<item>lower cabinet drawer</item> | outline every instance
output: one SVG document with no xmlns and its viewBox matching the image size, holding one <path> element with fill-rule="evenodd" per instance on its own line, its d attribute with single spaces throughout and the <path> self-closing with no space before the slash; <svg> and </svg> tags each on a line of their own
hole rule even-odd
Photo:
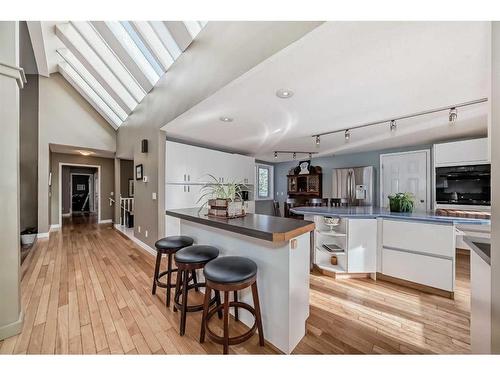
<svg viewBox="0 0 500 375">
<path fill-rule="evenodd" d="M 448 291 L 453 291 L 454 269 L 453 261 L 450 259 L 446 259 L 383 248 L 382 253 L 382 273 L 386 275 Z"/>
</svg>

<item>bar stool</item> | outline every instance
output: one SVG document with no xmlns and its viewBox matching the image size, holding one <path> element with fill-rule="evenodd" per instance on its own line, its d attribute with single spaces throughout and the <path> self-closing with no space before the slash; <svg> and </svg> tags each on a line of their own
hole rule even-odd
<svg viewBox="0 0 500 375">
<path fill-rule="evenodd" d="M 178 268 L 175 292 L 174 297 L 174 313 L 177 309 L 181 311 L 180 330 L 180 335 L 183 336 L 185 332 L 186 320 L 186 316 L 187 312 L 194 312 L 203 310 L 203 304 L 193 305 L 188 305 L 188 291 L 194 288 L 197 291 L 199 287 L 205 287 L 205 283 L 198 283 L 196 280 L 196 269 L 202 269 L 209 262 L 217 258 L 219 254 L 219 250 L 213 246 L 203 245 L 193 245 L 184 248 L 175 253 L 175 261 Z M 208 296 L 210 305 L 215 304 L 220 305 L 220 293 L 216 291 L 215 297 L 210 299 L 210 292 L 205 291 L 205 295 Z M 193 284 L 187 285 L 190 279 L 189 272 L 195 280 Z M 182 301 L 179 300 L 182 295 Z"/>
<path fill-rule="evenodd" d="M 200 337 L 200 343 L 204 342 L 206 333 L 210 339 L 219 344 L 223 344 L 223 353 L 227 355 L 229 345 L 233 345 L 241 343 L 247 340 L 258 330 L 260 346 L 264 346 L 264 338 L 256 278 L 257 276 L 257 266 L 255 262 L 247 258 L 235 256 L 228 256 L 215 259 L 207 264 L 204 269 L 204 273 L 206 286 L 201 328 Z M 238 320 L 238 308 L 242 308 L 248 311 L 254 316 L 255 320 L 254 324 L 248 331 L 241 335 L 233 337 L 229 336 L 229 307 L 235 307 L 235 319 Z M 223 309 L 223 337 L 217 335 L 209 328 L 209 322 L 213 315 Z M 251 286 L 254 307 L 237 300 L 237 291 L 247 288 Z M 224 292 L 224 302 L 223 306 L 218 305 L 214 308 L 210 309 L 209 297 L 212 290 Z M 234 301 L 230 303 L 229 298 L 229 292 L 234 292 Z"/>
<path fill-rule="evenodd" d="M 193 244 L 193 239 L 187 236 L 170 236 L 161 239 L 156 242 L 155 245 L 157 252 L 155 268 L 153 280 L 152 294 L 155 295 L 157 286 L 164 288 L 166 288 L 166 306 L 170 307 L 170 296 L 171 288 L 175 286 L 171 282 L 171 276 L 173 272 L 177 272 L 177 269 L 172 269 L 172 255 L 182 248 Z M 166 254 L 168 259 L 166 271 L 160 273 L 160 269 L 161 259 L 163 254 Z M 166 275 L 167 277 L 166 283 L 159 280 Z M 193 282 L 196 282 L 195 278 Z"/>
</svg>

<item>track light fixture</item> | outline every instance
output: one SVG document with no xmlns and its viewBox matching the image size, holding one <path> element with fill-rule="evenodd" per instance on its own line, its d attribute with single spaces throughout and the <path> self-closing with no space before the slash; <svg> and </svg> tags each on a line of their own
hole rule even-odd
<svg viewBox="0 0 500 375">
<path fill-rule="evenodd" d="M 458 112 L 456 107 L 451 107 L 449 113 L 449 121 L 452 125 L 455 122 L 458 116 Z"/>
<path fill-rule="evenodd" d="M 274 151 L 274 158 L 277 159 L 280 153 L 281 154 L 291 154 L 294 160 L 296 159 L 298 154 L 301 155 L 306 155 L 311 159 L 313 155 L 319 153 L 317 152 L 298 151 Z"/>
<path fill-rule="evenodd" d="M 390 130 L 391 132 L 395 132 L 397 129 L 396 121 L 395 120 L 391 120 L 390 125 Z"/>
<path fill-rule="evenodd" d="M 345 138 L 345 140 L 349 140 L 350 138 L 350 130 L 348 129 L 346 129 L 344 134 Z"/>
<path fill-rule="evenodd" d="M 318 134 L 315 139 L 316 146 L 317 144 L 319 147 L 320 143 L 320 137 Z"/>
<path fill-rule="evenodd" d="M 311 136 L 315 139 L 317 146 L 319 143 L 321 135 L 322 136 L 335 134 L 343 132 L 345 137 L 346 141 L 350 139 L 350 130 L 363 128 L 378 125 L 385 125 L 390 122 L 390 131 L 396 131 L 397 129 L 396 121 L 403 120 L 440 112 L 449 111 L 448 119 L 451 125 L 458 119 L 458 108 L 466 107 L 487 102 L 488 98 L 479 99 L 438 108 L 431 109 L 392 118 L 393 119 L 387 119 L 359 124 L 346 129 L 341 129 L 325 132 L 318 134 L 314 134 Z"/>
</svg>

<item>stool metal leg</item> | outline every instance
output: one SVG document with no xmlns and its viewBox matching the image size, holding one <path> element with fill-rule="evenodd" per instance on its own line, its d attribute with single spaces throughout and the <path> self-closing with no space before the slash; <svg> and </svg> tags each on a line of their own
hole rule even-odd
<svg viewBox="0 0 500 375">
<path fill-rule="evenodd" d="M 205 340 L 205 329 L 206 321 L 210 303 L 211 292 L 211 288 L 207 286 L 206 286 L 205 290 L 205 294 L 204 301 L 202 318 L 201 322 L 200 339 L 200 343 L 203 343 Z"/>
<path fill-rule="evenodd" d="M 239 321 L 239 316 L 238 309 L 239 311 L 238 307 L 235 306 L 234 309 L 235 314 L 234 317 L 235 315 L 235 320 L 238 321 Z M 238 302 L 238 292 L 236 291 L 234 291 L 234 302 Z"/>
<path fill-rule="evenodd" d="M 224 304 L 223 323 L 224 341 L 223 346 L 223 354 L 228 354 L 229 340 L 229 292 L 225 290 L 224 295 Z"/>
<path fill-rule="evenodd" d="M 168 307 L 170 306 L 171 292 L 171 283 L 172 263 L 172 257 L 173 255 L 169 253 L 168 255 L 167 272 L 167 279 L 166 298 L 166 306 Z"/>
<path fill-rule="evenodd" d="M 258 295 L 257 282 L 254 282 L 251 287 L 254 305 L 255 313 L 255 317 L 257 324 L 258 331 L 259 337 L 259 344 L 260 346 L 264 346 L 264 336 L 261 317 L 259 298 Z"/>
<path fill-rule="evenodd" d="M 157 278 L 158 278 L 161 261 L 162 254 L 159 252 L 157 252 L 155 268 L 153 279 L 152 293 L 154 296 L 156 292 L 157 282 Z"/>
<path fill-rule="evenodd" d="M 183 336 L 185 333 L 186 320 L 187 310 L 188 285 L 188 271 L 182 271 L 183 275 L 182 286 L 182 308 L 181 313 L 180 332 L 180 336 Z"/>
</svg>

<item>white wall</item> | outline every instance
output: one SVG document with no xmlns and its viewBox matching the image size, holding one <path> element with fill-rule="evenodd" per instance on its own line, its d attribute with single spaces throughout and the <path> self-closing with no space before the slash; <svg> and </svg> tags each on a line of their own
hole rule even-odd
<svg viewBox="0 0 500 375">
<path fill-rule="evenodd" d="M 58 144 L 116 152 L 116 132 L 90 105 L 79 93 L 74 90 L 60 74 L 56 73 L 47 78 L 40 76 L 39 85 L 39 138 L 38 193 L 38 227 L 39 233 L 45 233 L 49 231 L 50 215 L 49 205 L 50 193 L 48 181 L 50 167 L 49 158 L 49 144 Z"/>
</svg>

